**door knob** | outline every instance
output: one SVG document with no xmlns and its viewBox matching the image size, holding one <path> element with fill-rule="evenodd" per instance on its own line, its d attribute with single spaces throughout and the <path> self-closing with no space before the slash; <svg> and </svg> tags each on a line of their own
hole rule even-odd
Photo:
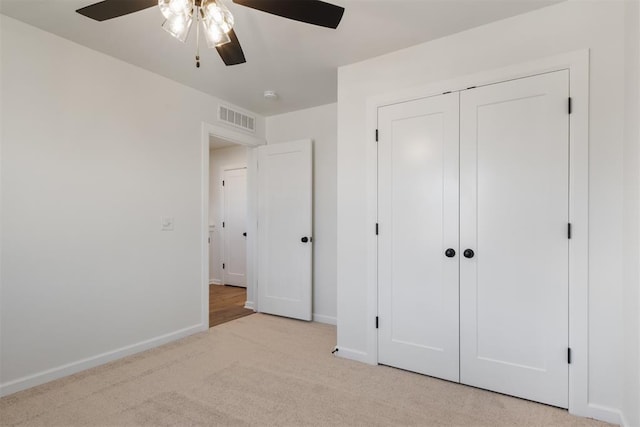
<svg viewBox="0 0 640 427">
<path fill-rule="evenodd" d="M 465 256 L 463 257 L 469 258 L 469 259 L 474 257 L 475 254 L 473 250 L 471 249 L 466 249 L 463 254 Z"/>
<path fill-rule="evenodd" d="M 301 242 L 306 243 L 309 241 L 309 238 L 305 236 L 306 237 L 302 237 L 301 240 Z"/>
<path fill-rule="evenodd" d="M 456 253 L 454 249 L 450 248 L 448 248 L 445 252 L 445 256 L 450 258 L 454 257 Z"/>
</svg>

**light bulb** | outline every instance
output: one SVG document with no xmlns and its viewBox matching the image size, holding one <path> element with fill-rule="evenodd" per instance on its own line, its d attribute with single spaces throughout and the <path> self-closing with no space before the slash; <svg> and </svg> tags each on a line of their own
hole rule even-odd
<svg viewBox="0 0 640 427">
<path fill-rule="evenodd" d="M 234 23 L 234 19 L 230 12 L 227 10 L 223 12 L 224 17 L 221 23 L 220 24 L 221 29 L 226 33 L 228 33 L 233 27 Z"/>
<path fill-rule="evenodd" d="M 222 32 L 226 34 L 233 28 L 234 22 L 233 16 L 221 0 L 203 0 L 202 5 L 203 8 L 204 22 L 212 21 L 219 27 Z"/>
<path fill-rule="evenodd" d="M 205 19 L 203 22 L 205 30 L 205 37 L 209 48 L 214 48 L 218 46 L 222 45 L 231 41 L 229 37 L 213 19 Z"/>
<path fill-rule="evenodd" d="M 222 32 L 218 26 L 213 23 L 210 23 L 206 30 L 210 39 L 216 44 L 220 41 L 223 33 Z"/>
<path fill-rule="evenodd" d="M 166 19 L 170 19 L 175 16 L 191 16 L 193 12 L 194 0 L 159 0 L 158 2 L 161 12 Z"/>
<path fill-rule="evenodd" d="M 189 7 L 189 1 L 187 0 L 170 0 L 169 5 L 169 7 L 173 13 L 177 14 L 181 14 L 185 12 Z"/>
<path fill-rule="evenodd" d="M 210 3 L 207 8 L 207 12 L 208 16 L 214 20 L 219 26 L 222 21 L 223 21 L 223 14 L 221 10 L 218 5 L 214 2 L 215 3 Z"/>
</svg>

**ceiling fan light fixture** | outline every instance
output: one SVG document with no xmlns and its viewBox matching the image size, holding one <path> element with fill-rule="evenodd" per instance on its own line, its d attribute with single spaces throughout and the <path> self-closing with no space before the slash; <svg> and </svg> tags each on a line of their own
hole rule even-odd
<svg viewBox="0 0 640 427">
<path fill-rule="evenodd" d="M 150 8 L 157 4 L 166 21 L 161 26 L 172 35 L 185 43 L 194 20 L 196 21 L 196 67 L 200 67 L 199 41 L 200 21 L 203 25 L 202 29 L 207 35 L 208 46 L 215 48 L 226 66 L 242 64 L 246 62 L 244 53 L 234 29 L 234 17 L 224 4 L 225 0 L 102 0 L 76 10 L 79 14 L 96 21 L 108 20 Z M 337 28 L 344 13 L 344 8 L 322 0 L 232 0 L 235 4 L 296 21 L 328 28 Z"/>
</svg>

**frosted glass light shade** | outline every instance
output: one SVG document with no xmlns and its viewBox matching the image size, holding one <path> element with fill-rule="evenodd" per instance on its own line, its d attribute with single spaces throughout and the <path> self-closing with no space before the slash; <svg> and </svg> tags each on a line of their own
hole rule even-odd
<svg viewBox="0 0 640 427">
<path fill-rule="evenodd" d="M 193 21 L 191 16 L 187 15 L 176 15 L 169 18 L 162 24 L 162 28 L 170 34 L 179 40 L 184 43 L 188 37 L 191 26 Z"/>
<path fill-rule="evenodd" d="M 227 33 L 223 31 L 217 23 L 211 19 L 204 19 L 203 23 L 205 31 L 204 32 L 208 47 L 213 48 L 220 46 L 227 43 L 231 41 Z"/>
<path fill-rule="evenodd" d="M 201 9 L 203 25 L 205 29 L 205 37 L 210 48 L 215 48 L 231 41 L 228 35 L 234 24 L 234 18 L 221 0 L 203 0 Z"/>
</svg>

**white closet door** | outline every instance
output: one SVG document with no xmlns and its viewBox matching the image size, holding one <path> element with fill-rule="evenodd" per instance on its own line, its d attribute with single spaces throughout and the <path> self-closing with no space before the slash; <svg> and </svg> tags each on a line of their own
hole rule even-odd
<svg viewBox="0 0 640 427">
<path fill-rule="evenodd" d="M 458 310 L 458 132 L 458 92 L 380 108 L 378 117 L 379 137 L 379 204 L 378 269 L 379 309 L 379 363 L 455 381 L 459 379 Z M 457 253 L 449 258 L 444 254 L 449 248 Z"/>
<path fill-rule="evenodd" d="M 223 190 L 224 210 L 223 247 L 224 268 L 223 273 L 223 284 L 246 287 L 246 231 L 247 217 L 246 213 L 247 197 L 247 191 L 246 168 L 223 170 L 224 185 Z"/>
<path fill-rule="evenodd" d="M 258 176 L 259 184 L 258 209 L 258 310 L 262 312 L 305 320 L 312 320 L 312 149 L 310 140 L 304 140 L 258 147 Z"/>
<path fill-rule="evenodd" d="M 460 136 L 461 146 L 460 169 L 460 250 L 470 249 L 476 253 L 472 258 L 460 257 L 460 379 L 463 383 L 565 408 L 568 404 L 568 370 L 567 357 L 568 335 L 568 156 L 568 70 L 463 91 L 460 100 Z"/>
</svg>

